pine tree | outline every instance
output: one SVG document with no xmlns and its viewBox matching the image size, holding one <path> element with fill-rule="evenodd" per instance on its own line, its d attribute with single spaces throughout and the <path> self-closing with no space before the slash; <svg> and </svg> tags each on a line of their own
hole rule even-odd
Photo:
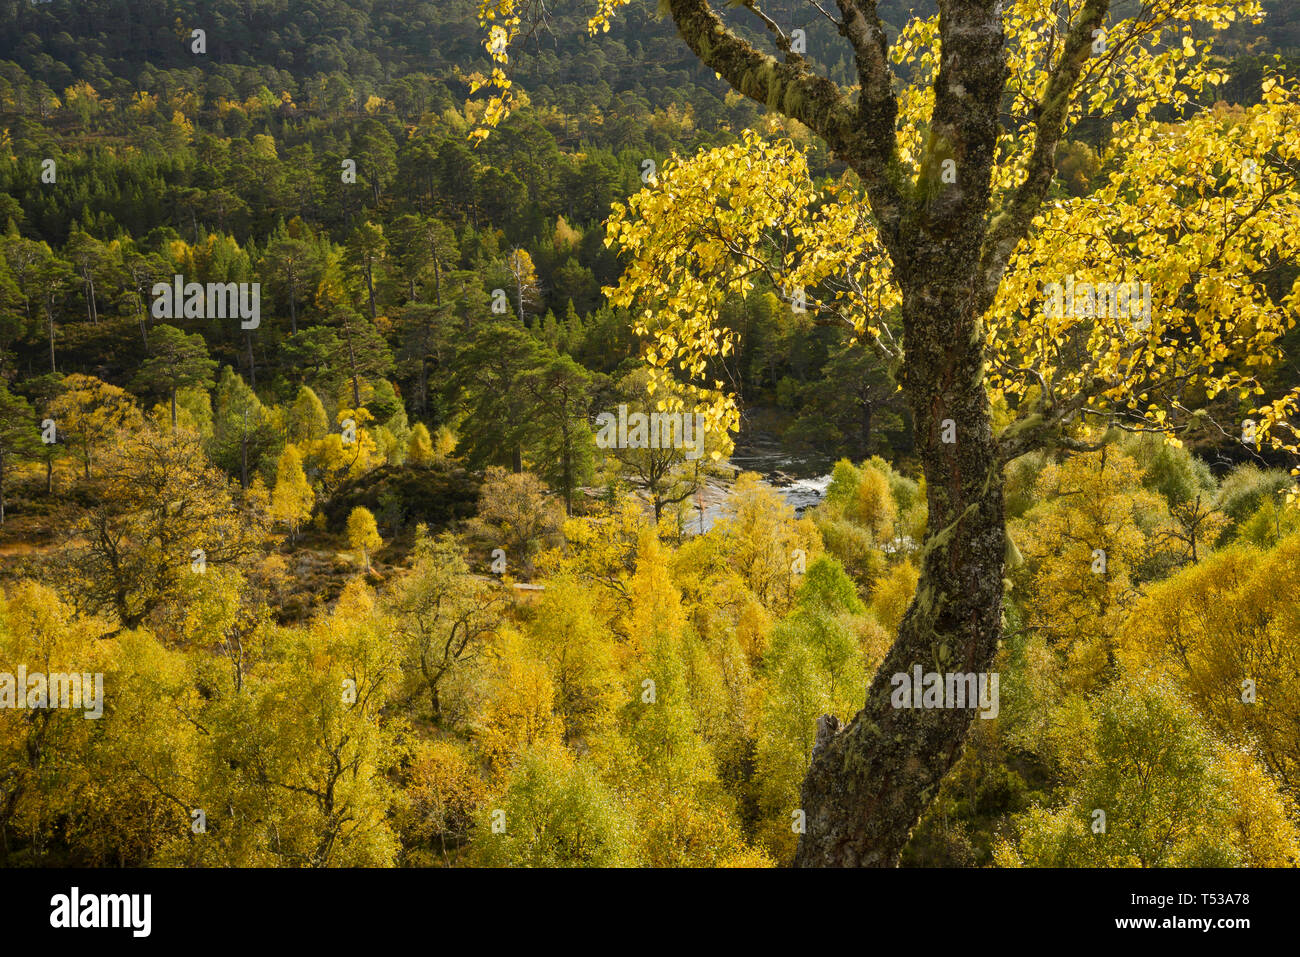
<svg viewBox="0 0 1300 957">
<path fill-rule="evenodd" d="M 170 399 L 172 431 L 177 430 L 177 393 L 180 388 L 197 385 L 210 388 L 214 385 L 213 373 L 218 363 L 208 357 L 207 347 L 201 334 L 195 333 L 188 336 L 181 330 L 169 325 L 161 325 L 155 328 L 150 347 L 152 355 L 143 362 L 135 379 L 137 385 L 149 390 L 165 394 Z"/>
</svg>

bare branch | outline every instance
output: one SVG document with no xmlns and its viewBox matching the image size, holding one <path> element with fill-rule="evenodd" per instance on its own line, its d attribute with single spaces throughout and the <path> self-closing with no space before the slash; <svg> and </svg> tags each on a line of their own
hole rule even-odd
<svg viewBox="0 0 1300 957">
<path fill-rule="evenodd" d="M 758 5 L 757 0 L 740 0 L 741 4 L 758 18 L 772 35 L 777 46 L 787 56 L 787 61 L 798 54 L 793 53 L 791 40 L 776 22 L 764 13 Z"/>
</svg>

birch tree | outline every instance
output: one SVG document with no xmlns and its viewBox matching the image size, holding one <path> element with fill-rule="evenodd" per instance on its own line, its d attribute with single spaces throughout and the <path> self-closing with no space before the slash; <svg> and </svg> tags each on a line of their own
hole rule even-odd
<svg viewBox="0 0 1300 957">
<path fill-rule="evenodd" d="M 607 237 L 629 264 L 610 300 L 638 307 L 648 363 L 664 378 L 686 384 L 715 429 L 734 429 L 739 413 L 714 370 L 735 345 L 717 316 L 724 298 L 766 281 L 819 322 L 845 325 L 871 347 L 900 388 L 913 416 L 929 514 L 916 592 L 854 719 L 822 719 L 800 803 L 807 822 L 794 861 L 803 866 L 892 866 L 961 749 L 975 710 L 893 708 L 891 676 L 913 670 L 990 673 L 1001 640 L 1004 566 L 1008 549 L 1003 508 L 1003 466 L 1031 449 L 1094 450 L 1119 430 L 1179 432 L 1198 425 L 1216 395 L 1252 401 L 1279 337 L 1294 321 L 1300 285 L 1275 302 L 1263 288 L 1262 273 L 1294 255 L 1300 119 L 1294 88 L 1274 77 L 1265 81 L 1262 104 L 1226 116 L 1196 105 L 1224 76 L 1206 59 L 1207 36 L 1261 12 L 1256 0 L 1159 0 L 1123 5 L 1104 0 L 938 0 L 937 16 L 912 19 L 890 43 L 873 0 L 810 1 L 808 12 L 829 17 L 852 55 L 857 83 L 850 90 L 817 73 L 787 28 L 753 0 L 724 15 L 708 0 L 664 0 L 660 4 L 693 54 L 736 90 L 814 131 L 851 172 L 837 183 L 814 184 L 798 150 L 748 134 L 742 143 L 664 165 L 650 187 L 613 211 Z M 511 106 L 510 44 L 525 28 L 531 5 L 514 0 L 480 0 L 492 72 L 478 80 L 491 91 L 480 139 Z M 1094 193 L 1073 199 L 1055 189 L 1057 152 L 1083 122 L 1108 124 L 1102 182 Z M 1295 394 L 1256 408 L 1252 439 L 1295 447 Z M 627 0 L 597 0 L 589 28 L 601 32 Z M 1151 306 L 1118 308 L 1114 290 L 1133 281 Z M 1013 413 L 1009 427 L 994 429 L 994 404 Z M 900 339 L 882 319 L 892 310 L 902 317 Z M 1157 123 L 1155 109 L 1182 122 Z"/>
</svg>

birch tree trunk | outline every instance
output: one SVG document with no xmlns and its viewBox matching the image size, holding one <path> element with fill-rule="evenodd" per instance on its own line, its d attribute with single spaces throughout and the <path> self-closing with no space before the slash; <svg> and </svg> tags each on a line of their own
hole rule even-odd
<svg viewBox="0 0 1300 957">
<path fill-rule="evenodd" d="M 972 708 L 893 708 L 891 677 L 920 665 L 925 672 L 988 673 L 1002 636 L 1002 585 L 1006 548 L 1001 469 L 1006 457 L 993 434 L 985 380 L 983 316 L 991 305 L 1006 264 L 1048 191 L 1066 108 L 1087 55 L 1092 32 L 1105 18 L 1110 0 L 1084 0 L 1046 84 L 1026 179 L 1000 211 L 990 210 L 990 185 L 1006 73 L 1001 3 L 996 0 L 939 0 L 941 53 L 930 132 L 915 183 L 899 161 L 895 124 L 898 110 L 886 39 L 874 0 L 837 0 L 842 34 L 852 48 L 860 86 L 854 95 L 813 72 L 775 23 L 766 24 L 784 60 L 763 53 L 728 29 L 708 0 L 667 0 L 681 37 L 698 57 L 740 92 L 809 126 L 860 176 L 903 294 L 904 356 L 896 375 L 913 415 L 930 510 L 917 590 L 896 639 L 866 691 L 864 708 L 842 729 L 834 718 L 824 718 L 800 798 L 806 826 L 794 860 L 797 866 L 896 866 L 914 827 L 960 753 L 976 711 Z"/>
</svg>

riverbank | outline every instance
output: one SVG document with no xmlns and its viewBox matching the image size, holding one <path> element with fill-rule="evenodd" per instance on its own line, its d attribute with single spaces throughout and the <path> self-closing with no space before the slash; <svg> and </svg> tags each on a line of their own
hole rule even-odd
<svg viewBox="0 0 1300 957">
<path fill-rule="evenodd" d="M 717 521 L 726 515 L 736 477 L 743 472 L 754 472 L 800 514 L 821 502 L 831 479 L 832 458 L 813 452 L 797 452 L 783 446 L 773 434 L 758 430 L 742 434 L 730 458 L 719 464 L 727 474 L 709 479 L 696 497 L 687 531 L 692 534 L 705 532 Z"/>
</svg>

